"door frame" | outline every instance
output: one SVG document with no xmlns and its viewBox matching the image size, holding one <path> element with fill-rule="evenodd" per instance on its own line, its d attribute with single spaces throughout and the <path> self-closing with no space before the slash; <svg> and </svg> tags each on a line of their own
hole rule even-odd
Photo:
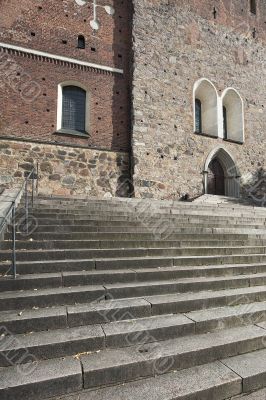
<svg viewBox="0 0 266 400">
<path fill-rule="evenodd" d="M 225 196 L 239 198 L 240 196 L 240 183 L 241 175 L 232 155 L 230 153 L 226 148 L 222 146 L 218 146 L 210 152 L 205 162 L 203 172 L 203 177 L 204 193 L 208 195 L 208 173 L 209 165 L 213 159 L 217 158 L 224 170 L 225 180 Z"/>
</svg>

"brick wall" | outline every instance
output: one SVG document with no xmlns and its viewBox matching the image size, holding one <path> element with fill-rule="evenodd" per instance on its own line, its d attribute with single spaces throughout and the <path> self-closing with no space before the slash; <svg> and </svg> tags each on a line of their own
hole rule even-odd
<svg viewBox="0 0 266 400">
<path fill-rule="evenodd" d="M 3 0 L 0 5 L 0 42 L 11 44 L 98 64 L 104 65 L 125 70 L 124 74 L 106 73 L 87 68 L 78 68 L 71 64 L 54 62 L 48 59 L 38 58 L 17 52 L 0 53 L 0 136 L 33 139 L 53 143 L 62 143 L 101 148 L 117 151 L 128 151 L 130 144 L 130 62 L 131 40 L 131 8 L 129 2 L 108 0 L 108 5 L 114 5 L 116 12 L 113 18 L 107 15 L 102 7 L 98 9 L 98 17 L 102 26 L 98 32 L 93 32 L 89 24 L 92 17 L 92 5 L 80 7 L 73 0 L 63 1 L 38 1 L 22 0 L 18 3 L 12 0 Z M 83 84 L 88 90 L 90 97 L 90 136 L 85 139 L 56 134 L 57 94 L 57 87 L 60 82 L 74 80 Z M 24 94 L 23 82 L 33 82 L 33 97 L 31 102 Z M 77 37 L 81 34 L 86 38 L 86 49 L 77 49 Z"/>
</svg>

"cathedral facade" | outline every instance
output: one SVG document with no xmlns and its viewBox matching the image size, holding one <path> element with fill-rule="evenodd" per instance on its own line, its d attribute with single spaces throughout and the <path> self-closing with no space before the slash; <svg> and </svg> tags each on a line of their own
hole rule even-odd
<svg viewBox="0 0 266 400">
<path fill-rule="evenodd" d="M 14 1 L 1 1 L 0 34 L 0 184 L 9 185 L 20 180 L 34 164 L 39 162 L 40 190 L 48 194 L 98 196 L 134 196 L 140 198 L 175 199 L 193 198 L 206 193 L 234 197 L 247 197 L 259 203 L 264 203 L 265 187 L 266 67 L 265 41 L 266 37 L 266 3 L 262 0 L 189 0 L 184 2 L 173 0 L 103 0 L 94 2 L 46 0 L 42 1 L 21 0 L 19 5 Z"/>
</svg>

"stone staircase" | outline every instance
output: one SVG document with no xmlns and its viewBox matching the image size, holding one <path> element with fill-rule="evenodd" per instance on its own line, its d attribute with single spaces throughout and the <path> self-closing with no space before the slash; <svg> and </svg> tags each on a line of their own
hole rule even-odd
<svg viewBox="0 0 266 400">
<path fill-rule="evenodd" d="M 0 400 L 44 400 L 48 398 L 70 400 L 219 400 L 231 399 L 261 400 L 266 398 L 266 241 L 266 210 L 245 205 L 224 203 L 204 204 L 128 199 L 99 200 L 52 198 L 39 198 L 31 215 L 33 229 L 30 235 L 17 232 L 17 280 L 10 277 L 10 234 L 6 233 L 0 252 Z"/>
</svg>

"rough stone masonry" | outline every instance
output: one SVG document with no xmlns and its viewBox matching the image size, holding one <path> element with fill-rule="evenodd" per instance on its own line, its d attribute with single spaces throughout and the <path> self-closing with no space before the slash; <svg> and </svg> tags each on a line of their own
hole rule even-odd
<svg viewBox="0 0 266 400">
<path fill-rule="evenodd" d="M 265 24 L 266 6 L 265 2 L 258 2 L 257 15 L 251 15 L 248 1 L 196 1 L 134 0 L 133 42 L 134 46 L 133 101 L 133 121 L 134 186 L 136 196 L 166 199 L 178 198 L 187 192 L 191 197 L 203 194 L 203 172 L 205 160 L 213 149 L 223 147 L 232 154 L 240 173 L 240 182 L 242 195 L 247 195 L 252 189 L 254 197 L 262 198 L 265 193 L 265 183 L 266 117 L 265 113 L 266 101 L 265 85 L 266 77 Z M 193 85 L 200 77 L 212 80 L 220 95 L 226 87 L 233 87 L 238 90 L 244 102 L 245 139 L 243 144 L 234 143 L 218 138 L 204 137 L 193 132 Z"/>
</svg>

